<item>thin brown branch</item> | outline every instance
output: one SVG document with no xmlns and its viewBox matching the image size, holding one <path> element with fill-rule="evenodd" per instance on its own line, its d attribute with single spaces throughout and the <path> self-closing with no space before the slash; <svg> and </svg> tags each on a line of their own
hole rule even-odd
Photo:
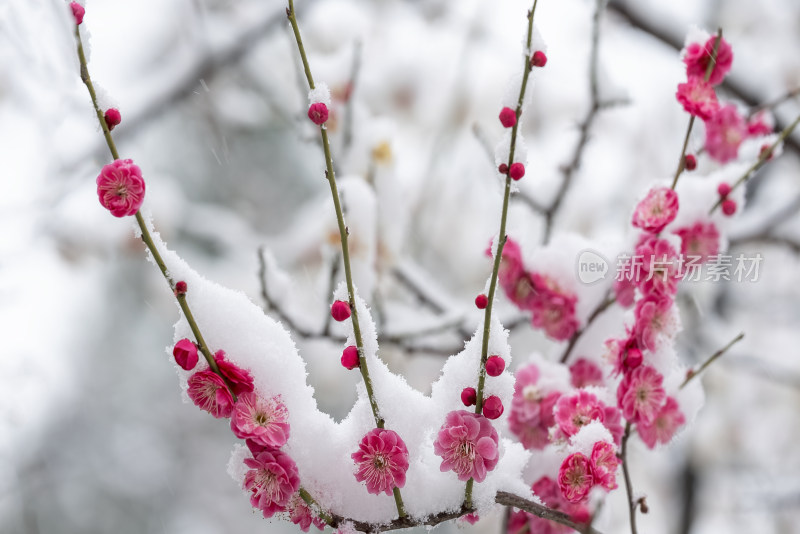
<svg viewBox="0 0 800 534">
<path fill-rule="evenodd" d="M 731 347 L 743 339 L 744 335 L 743 332 L 738 335 L 725 346 L 714 353 L 696 369 L 691 369 L 687 374 L 686 378 L 680 386 L 679 389 L 683 389 L 692 379 L 699 375 L 717 359 L 727 352 Z"/>
<path fill-rule="evenodd" d="M 800 254 L 800 240 L 787 236 L 777 235 L 771 232 L 766 232 L 736 238 L 730 240 L 730 248 L 741 247 L 750 244 L 764 244 L 784 246 L 795 254 Z"/>
<path fill-rule="evenodd" d="M 588 318 L 585 326 L 574 334 L 571 338 L 560 359 L 560 363 L 566 363 L 577 342 L 582 336 L 594 321 L 600 315 L 612 305 L 616 302 L 616 298 L 611 296 L 609 293 L 604 298 L 592 312 Z"/>
<path fill-rule="evenodd" d="M 637 534 L 636 517 L 636 510 L 638 502 L 634 500 L 633 493 L 633 488 L 629 470 L 627 454 L 628 451 L 627 446 L 628 440 L 631 434 L 631 423 L 627 421 L 621 443 L 621 452 L 620 457 L 622 462 L 623 472 L 625 484 L 628 503 L 630 526 L 631 534 Z"/>
</svg>

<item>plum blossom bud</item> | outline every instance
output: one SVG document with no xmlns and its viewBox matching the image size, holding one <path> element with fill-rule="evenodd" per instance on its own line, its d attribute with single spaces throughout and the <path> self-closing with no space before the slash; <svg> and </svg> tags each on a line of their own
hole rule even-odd
<svg viewBox="0 0 800 534">
<path fill-rule="evenodd" d="M 85 13 L 85 8 L 77 2 L 74 1 L 69 4 L 77 26 L 82 23 Z"/>
<path fill-rule="evenodd" d="M 487 307 L 488 303 L 488 299 L 486 295 L 485 294 L 481 294 L 477 296 L 475 300 L 475 304 L 478 309 L 484 309 Z"/>
<path fill-rule="evenodd" d="M 358 351 L 357 346 L 352 345 L 345 348 L 342 355 L 341 359 L 341 363 L 346 369 L 350 370 L 354 369 L 360 365 Z"/>
<path fill-rule="evenodd" d="M 326 104 L 321 102 L 317 102 L 310 105 L 308 112 L 308 118 L 317 125 L 322 125 L 327 121 L 329 116 L 329 112 Z"/>
<path fill-rule="evenodd" d="M 492 377 L 497 377 L 504 371 L 505 367 L 505 362 L 503 358 L 499 356 L 493 355 L 488 358 L 486 364 L 486 374 Z"/>
<path fill-rule="evenodd" d="M 336 321 L 341 322 L 347 320 L 351 315 L 351 310 L 349 305 L 346 301 L 337 300 L 332 304 L 331 309 L 331 315 Z"/>
<path fill-rule="evenodd" d="M 181 295 L 185 295 L 188 289 L 187 284 L 185 281 L 178 281 L 175 285 L 175 292 L 176 296 Z"/>
<path fill-rule="evenodd" d="M 197 346 L 193 342 L 185 338 L 177 342 L 173 350 L 173 355 L 176 361 L 181 368 L 188 371 L 193 369 L 199 361 Z"/>
<path fill-rule="evenodd" d="M 119 125 L 121 122 L 121 114 L 119 110 L 115 108 L 109 108 L 104 115 L 104 119 L 108 127 L 109 131 L 113 130 L 115 126 Z"/>
<path fill-rule="evenodd" d="M 520 180 L 525 174 L 525 168 L 523 164 L 519 162 L 516 162 L 511 165 L 509 169 L 509 173 L 510 177 L 514 180 Z"/>
<path fill-rule="evenodd" d="M 499 115 L 499 119 L 504 128 L 510 128 L 516 125 L 517 119 L 516 112 L 512 109 L 508 107 L 503 107 Z"/>
<path fill-rule="evenodd" d="M 495 419 L 499 418 L 502 414 L 504 410 L 503 404 L 499 397 L 493 395 L 484 400 L 482 411 L 483 415 L 488 419 Z"/>
<path fill-rule="evenodd" d="M 477 398 L 477 394 L 475 389 L 471 387 L 467 387 L 462 390 L 461 395 L 461 399 L 463 404 L 468 407 L 469 406 L 475 405 Z"/>
<path fill-rule="evenodd" d="M 548 59 L 545 53 L 540 50 L 538 50 L 532 55 L 530 63 L 531 67 L 544 67 L 546 64 Z"/>
</svg>

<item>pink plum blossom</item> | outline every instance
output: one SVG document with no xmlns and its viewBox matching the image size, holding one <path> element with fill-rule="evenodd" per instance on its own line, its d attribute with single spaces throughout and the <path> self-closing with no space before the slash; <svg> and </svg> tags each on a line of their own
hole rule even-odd
<svg viewBox="0 0 800 534">
<path fill-rule="evenodd" d="M 594 444 L 591 455 L 591 468 L 595 483 L 603 487 L 607 490 L 612 490 L 617 487 L 616 476 L 617 468 L 620 462 L 616 454 L 616 448 L 608 442 L 600 441 Z"/>
<path fill-rule="evenodd" d="M 602 422 L 604 418 L 604 405 L 598 400 L 596 396 L 584 390 L 581 390 L 576 393 L 571 395 L 562 395 L 557 402 L 555 409 L 555 419 L 563 435 L 567 437 L 574 435 L 585 425 L 594 420 L 598 420 Z"/>
<path fill-rule="evenodd" d="M 679 206 L 678 195 L 674 190 L 668 187 L 654 187 L 648 193 L 644 199 L 639 202 L 635 209 L 632 220 L 633 225 L 647 232 L 654 233 L 658 233 L 668 224 L 674 220 L 678 212 Z"/>
<path fill-rule="evenodd" d="M 651 423 L 639 422 L 636 428 L 643 442 L 650 448 L 654 448 L 657 443 L 665 444 L 669 442 L 680 427 L 685 424 L 685 417 L 681 411 L 676 400 L 672 397 L 667 397 L 666 401 L 657 414 Z"/>
<path fill-rule="evenodd" d="M 634 263 L 632 258 L 627 258 L 620 266 L 614 281 L 613 288 L 617 303 L 624 308 L 629 308 L 634 304 L 635 296 L 637 274 L 635 271 Z"/>
<path fill-rule="evenodd" d="M 580 325 L 575 315 L 577 300 L 576 296 L 563 290 L 548 276 L 535 272 L 531 275 L 534 291 L 534 296 L 530 308 L 533 312 L 532 323 L 534 327 L 543 329 L 547 335 L 553 339 L 560 341 L 566 340 L 572 337 L 578 329 Z"/>
<path fill-rule="evenodd" d="M 748 134 L 747 125 L 738 112 L 735 105 L 730 104 L 721 108 L 705 121 L 706 131 L 705 147 L 710 157 L 721 163 L 725 163 L 737 157 L 739 147 Z"/>
<path fill-rule="evenodd" d="M 477 482 L 481 482 L 485 479 L 487 472 L 493 470 L 499 461 L 498 440 L 498 434 L 488 419 L 481 415 L 461 410 L 447 413 L 445 424 L 441 427 L 434 445 L 434 452 L 443 459 L 439 469 L 443 472 L 454 471 L 458 476 L 459 480 L 466 481 L 472 478 Z"/>
<path fill-rule="evenodd" d="M 582 453 L 576 452 L 567 457 L 562 463 L 559 470 L 558 481 L 561 492 L 563 496 L 568 502 L 575 503 L 583 501 L 586 497 L 594 484 L 594 480 L 592 472 L 590 460 Z"/>
<path fill-rule="evenodd" d="M 556 391 L 543 391 L 537 384 L 539 377 L 539 370 L 535 364 L 530 364 L 519 369 L 516 374 L 515 387 L 508 423 L 510 431 L 515 434 L 526 449 L 543 449 L 549 442 L 549 428 L 555 425 L 554 407 L 561 394 Z"/>
<path fill-rule="evenodd" d="M 638 345 L 652 352 L 656 351 L 660 345 L 662 340 L 671 338 L 677 330 L 677 323 L 673 309 L 673 299 L 669 296 L 655 294 L 645 297 L 637 302 L 635 310 L 635 321 L 634 332 L 637 338 Z"/>
<path fill-rule="evenodd" d="M 711 84 L 706 82 L 701 78 L 690 78 L 687 82 L 678 85 L 678 89 L 676 95 L 677 100 L 683 107 L 686 112 L 701 119 L 705 120 L 711 117 L 711 115 L 719 109 L 719 103 L 714 88 Z"/>
<path fill-rule="evenodd" d="M 243 488 L 250 493 L 250 501 L 252 506 L 262 511 L 265 518 L 271 517 L 276 513 L 285 511 L 290 499 L 298 490 L 300 486 L 299 474 L 295 462 L 286 454 L 278 450 L 265 450 L 250 458 L 245 458 L 244 463 L 251 469 L 246 472 L 244 479 Z"/>
<path fill-rule="evenodd" d="M 681 238 L 681 253 L 687 262 L 684 270 L 691 268 L 688 264 L 689 260 L 701 263 L 707 261 L 710 256 L 716 256 L 719 252 L 720 235 L 716 225 L 712 222 L 699 221 L 691 225 L 677 229 L 672 232 Z"/>
<path fill-rule="evenodd" d="M 651 366 L 642 365 L 625 375 L 617 390 L 617 401 L 624 417 L 630 422 L 651 424 L 665 401 L 666 395 L 663 385 L 663 376 Z"/>
<path fill-rule="evenodd" d="M 194 369 L 199 360 L 197 347 L 191 340 L 184 338 L 177 342 L 173 349 L 173 355 L 176 361 L 181 368 L 188 371 Z"/>
<path fill-rule="evenodd" d="M 774 129 L 774 119 L 771 114 L 765 111 L 760 111 L 750 118 L 747 122 L 747 132 L 749 137 L 757 137 L 771 134 Z"/>
<path fill-rule="evenodd" d="M 653 294 L 666 295 L 674 295 L 677 290 L 677 284 L 682 275 L 677 252 L 667 240 L 651 237 L 642 242 L 636 249 L 636 255 L 641 258 L 641 267 L 637 284 L 642 294 L 647 295 Z"/>
<path fill-rule="evenodd" d="M 572 387 L 581 388 L 587 386 L 602 386 L 604 383 L 603 378 L 603 374 L 599 366 L 593 362 L 585 358 L 580 358 L 569 367 Z"/>
<path fill-rule="evenodd" d="M 626 373 L 630 370 L 637 368 L 643 362 L 643 356 L 638 344 L 638 340 L 632 329 L 626 329 L 626 338 L 618 339 L 610 339 L 605 342 L 607 351 L 605 355 L 606 360 L 613 366 L 613 374 L 618 375 L 622 373 Z"/>
<path fill-rule="evenodd" d="M 129 159 L 117 160 L 104 166 L 96 180 L 98 197 L 102 206 L 110 211 L 113 216 L 122 217 L 136 214 L 143 203 L 145 192 L 145 183 L 142 177 L 141 169 Z"/>
<path fill-rule="evenodd" d="M 587 523 L 590 518 L 589 510 L 585 504 L 577 504 L 571 503 L 564 498 L 557 483 L 551 478 L 543 476 L 532 485 L 532 491 L 545 505 L 551 509 L 565 513 L 576 523 Z M 515 511 L 509 519 L 507 534 L 567 534 L 575 532 L 568 527 L 538 517 L 524 511 Z"/>
<path fill-rule="evenodd" d="M 309 528 L 312 524 L 320 530 L 324 530 L 326 523 L 315 514 L 302 498 L 299 493 L 295 493 L 291 498 L 286 508 L 290 515 L 290 520 L 295 524 L 299 526 L 303 532 L 308 532 Z"/>
<path fill-rule="evenodd" d="M 705 79 L 707 69 L 712 57 L 717 37 L 712 35 L 705 43 L 698 43 L 696 42 L 688 44 L 683 51 L 683 60 L 686 65 L 687 77 Z M 728 72 L 730 71 L 733 59 L 733 53 L 730 45 L 724 38 L 720 39 L 715 63 L 707 82 L 716 85 L 720 83 Z"/>
<path fill-rule="evenodd" d="M 359 445 L 359 450 L 351 455 L 356 464 L 357 470 L 354 477 L 360 482 L 365 482 L 368 493 L 377 494 L 383 492 L 388 495 L 392 495 L 394 487 L 402 488 L 405 484 L 407 471 L 409 466 L 409 455 L 406 445 L 397 433 L 387 429 L 375 428 L 366 434 Z"/>
<path fill-rule="evenodd" d="M 208 368 L 194 373 L 188 380 L 188 395 L 198 407 L 210 413 L 217 418 L 226 418 L 231 416 L 234 404 L 232 395 L 224 381 L 221 377 Z"/>
<path fill-rule="evenodd" d="M 253 379 L 248 370 L 242 369 L 227 359 L 224 351 L 220 350 L 214 354 L 214 358 L 221 374 L 228 382 L 231 386 L 234 394 L 238 396 L 245 393 L 252 392 L 254 389 Z"/>
<path fill-rule="evenodd" d="M 267 399 L 261 397 L 251 392 L 245 392 L 238 396 L 231 418 L 231 428 L 234 434 L 241 439 L 250 439 L 266 447 L 278 449 L 287 443 L 290 433 L 290 427 L 288 421 L 288 410 L 278 396 Z"/>
</svg>

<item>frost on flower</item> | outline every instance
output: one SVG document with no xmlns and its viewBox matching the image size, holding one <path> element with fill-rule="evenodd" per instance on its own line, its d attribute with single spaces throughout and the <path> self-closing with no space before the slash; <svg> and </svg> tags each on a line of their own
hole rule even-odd
<svg viewBox="0 0 800 534">
<path fill-rule="evenodd" d="M 584 390 L 582 390 L 577 393 L 572 395 L 563 395 L 556 404 L 555 411 L 555 418 L 561 432 L 564 436 L 568 437 L 576 434 L 581 427 L 594 420 L 598 420 L 602 422 L 604 418 L 604 410 L 605 406 L 598 400 L 596 396 Z"/>
<path fill-rule="evenodd" d="M 454 471 L 458 476 L 459 480 L 464 481 L 474 478 L 476 482 L 482 482 L 489 471 L 493 470 L 499 461 L 498 440 L 498 434 L 488 419 L 483 416 L 463 410 L 448 412 L 445 423 L 441 428 L 434 444 L 434 453 L 442 458 L 440 468 L 441 472 Z"/>
<path fill-rule="evenodd" d="M 710 157 L 722 164 L 736 158 L 741 144 L 748 135 L 747 125 L 738 112 L 735 105 L 730 104 L 721 108 L 705 121 L 706 133 L 705 147 Z"/>
<path fill-rule="evenodd" d="M 188 380 L 188 388 L 187 392 L 192 401 L 200 408 L 208 412 L 216 418 L 225 418 L 230 417 L 233 409 L 233 398 L 227 386 L 222 378 L 210 369 L 206 368 L 193 374 Z"/>
<path fill-rule="evenodd" d="M 617 394 L 618 404 L 626 420 L 633 422 L 642 422 L 648 425 L 652 422 L 664 402 L 666 395 L 663 385 L 663 376 L 650 366 L 642 365 L 625 375 L 618 388 Z"/>
<path fill-rule="evenodd" d="M 594 484 L 590 460 L 583 454 L 578 452 L 570 455 L 563 461 L 559 470 L 558 481 L 563 497 L 569 502 L 574 503 L 578 503 L 585 499 Z"/>
<path fill-rule="evenodd" d="M 234 407 L 231 419 L 231 428 L 234 434 L 241 439 L 250 439 L 266 447 L 279 448 L 287 443 L 290 432 L 288 420 L 288 411 L 283 403 L 277 398 L 264 399 L 251 392 L 247 392 L 240 395 Z"/>
<path fill-rule="evenodd" d="M 250 495 L 250 501 L 252 506 L 262 511 L 265 518 L 271 517 L 276 513 L 284 511 L 289 503 L 291 497 L 298 491 L 300 484 L 297 468 L 293 460 L 286 454 L 278 450 L 264 450 L 251 458 L 246 458 L 244 462 L 250 469 L 245 475 L 243 487 Z"/>
<path fill-rule="evenodd" d="M 136 214 L 143 202 L 145 191 L 145 185 L 140 168 L 129 159 L 115 161 L 104 166 L 96 180 L 98 197 L 102 206 L 107 209 L 116 217 L 122 217 Z"/>
<path fill-rule="evenodd" d="M 643 442 L 651 449 L 655 447 L 657 443 L 665 444 L 669 442 L 680 427 L 685 424 L 685 416 L 681 411 L 676 400 L 672 397 L 667 397 L 666 403 L 662 406 L 658 413 L 650 423 L 640 422 L 637 426 L 637 431 Z"/>
<path fill-rule="evenodd" d="M 365 482 L 369 493 L 376 494 L 385 493 L 392 496 L 394 486 L 401 488 L 405 485 L 406 475 L 409 465 L 409 455 L 406 445 L 396 432 L 386 429 L 375 428 L 366 434 L 359 445 L 359 450 L 351 455 L 356 464 L 357 470 L 354 477 L 360 482 Z"/>
<path fill-rule="evenodd" d="M 668 187 L 654 187 L 648 193 L 644 199 L 640 201 L 636 207 L 633 215 L 632 224 L 637 227 L 647 232 L 657 234 L 668 224 L 674 220 L 677 214 L 679 206 L 678 197 L 677 193 Z"/>
<path fill-rule="evenodd" d="M 657 294 L 662 295 L 674 295 L 677 290 L 677 283 L 681 277 L 678 254 L 667 240 L 652 236 L 644 239 L 636 249 L 636 255 L 641 259 L 638 286 L 643 295 Z"/>
</svg>

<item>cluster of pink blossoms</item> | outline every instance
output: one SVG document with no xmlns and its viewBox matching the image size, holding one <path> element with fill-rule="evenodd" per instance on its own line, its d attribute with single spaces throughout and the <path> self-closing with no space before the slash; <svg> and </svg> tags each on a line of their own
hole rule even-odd
<svg viewBox="0 0 800 534">
<path fill-rule="evenodd" d="M 312 523 L 322 529 L 324 524 L 314 516 L 299 496 L 300 481 L 297 466 L 289 455 L 279 450 L 287 443 L 290 433 L 288 410 L 279 397 L 266 398 L 256 393 L 252 376 L 248 371 L 239 367 L 225 357 L 225 352 L 220 350 L 213 356 L 218 372 L 207 366 L 194 372 L 188 379 L 188 395 L 197 406 L 218 418 L 230 418 L 231 430 L 236 437 L 244 440 L 252 456 L 245 459 L 244 463 L 249 469 L 245 474 L 243 486 L 249 493 L 252 506 L 262 511 L 263 515 L 268 518 L 280 512 L 288 512 L 292 521 L 306 531 Z M 178 365 L 189 372 L 195 368 L 199 360 L 197 347 L 190 339 L 182 339 L 176 343 L 172 353 Z M 176 286 L 176 291 L 186 292 L 186 284 L 180 281 Z"/>
<path fill-rule="evenodd" d="M 508 237 L 503 249 L 498 279 L 501 286 L 510 300 L 521 310 L 528 310 L 532 312 L 532 326 L 541 329 L 551 338 L 558 341 L 563 341 L 572 337 L 581 325 L 576 317 L 577 296 L 562 289 L 552 278 L 540 273 L 525 271 L 520 246 L 513 240 Z"/>
<path fill-rule="evenodd" d="M 587 523 L 590 519 L 590 511 L 584 503 L 577 503 L 571 502 L 564 497 L 558 483 L 551 478 L 544 476 L 535 482 L 531 488 L 534 494 L 538 496 L 545 505 L 554 510 L 566 513 L 574 521 L 578 523 Z M 527 512 L 520 510 L 512 513 L 509 519 L 507 534 L 567 534 L 574 531 L 568 527 L 536 516 Z"/>
<path fill-rule="evenodd" d="M 578 451 L 570 455 L 563 461 L 559 470 L 558 481 L 562 496 L 570 503 L 579 503 L 584 501 L 593 487 L 598 486 L 608 491 L 617 488 L 616 471 L 620 462 L 616 454 L 616 448 L 611 444 L 603 441 L 599 441 L 594 444 L 589 457 Z"/>
<path fill-rule="evenodd" d="M 667 395 L 663 385 L 663 377 L 648 361 L 649 357 L 660 349 L 665 342 L 671 341 L 677 328 L 676 312 L 674 300 L 679 279 L 677 253 L 669 242 L 660 236 L 660 232 L 677 217 L 679 206 L 677 195 L 673 190 L 655 186 L 636 207 L 632 221 L 634 226 L 644 231 L 636 248 L 636 255 L 642 258 L 642 274 L 627 284 L 616 284 L 617 297 L 621 305 L 634 306 L 634 324 L 627 328 L 625 337 L 621 339 L 610 339 L 606 342 L 607 356 L 613 365 L 615 374 L 622 375 L 617 391 L 617 405 L 628 422 L 636 424 L 638 433 L 648 436 L 642 440 L 651 448 L 658 442 L 666 444 L 685 421 L 676 401 Z M 681 239 L 681 253 L 697 256 L 703 261 L 719 250 L 719 234 L 713 223 L 702 221 L 674 231 Z"/>
<path fill-rule="evenodd" d="M 677 99 L 688 113 L 703 120 L 705 124 L 706 134 L 705 148 L 711 158 L 723 164 L 737 157 L 740 144 L 748 137 L 765 135 L 771 133 L 772 129 L 766 116 L 762 114 L 755 116 L 749 122 L 741 116 L 733 104 L 721 105 L 717 98 L 715 86 L 721 83 L 731 68 L 733 57 L 732 48 L 728 42 L 720 38 L 715 61 L 710 71 L 708 70 L 718 37 L 712 35 L 704 43 L 696 42 L 689 43 L 683 51 L 683 60 L 686 65 L 687 82 L 679 84 L 676 95 Z M 690 170 L 695 167 L 693 163 L 685 168 Z"/>
</svg>

